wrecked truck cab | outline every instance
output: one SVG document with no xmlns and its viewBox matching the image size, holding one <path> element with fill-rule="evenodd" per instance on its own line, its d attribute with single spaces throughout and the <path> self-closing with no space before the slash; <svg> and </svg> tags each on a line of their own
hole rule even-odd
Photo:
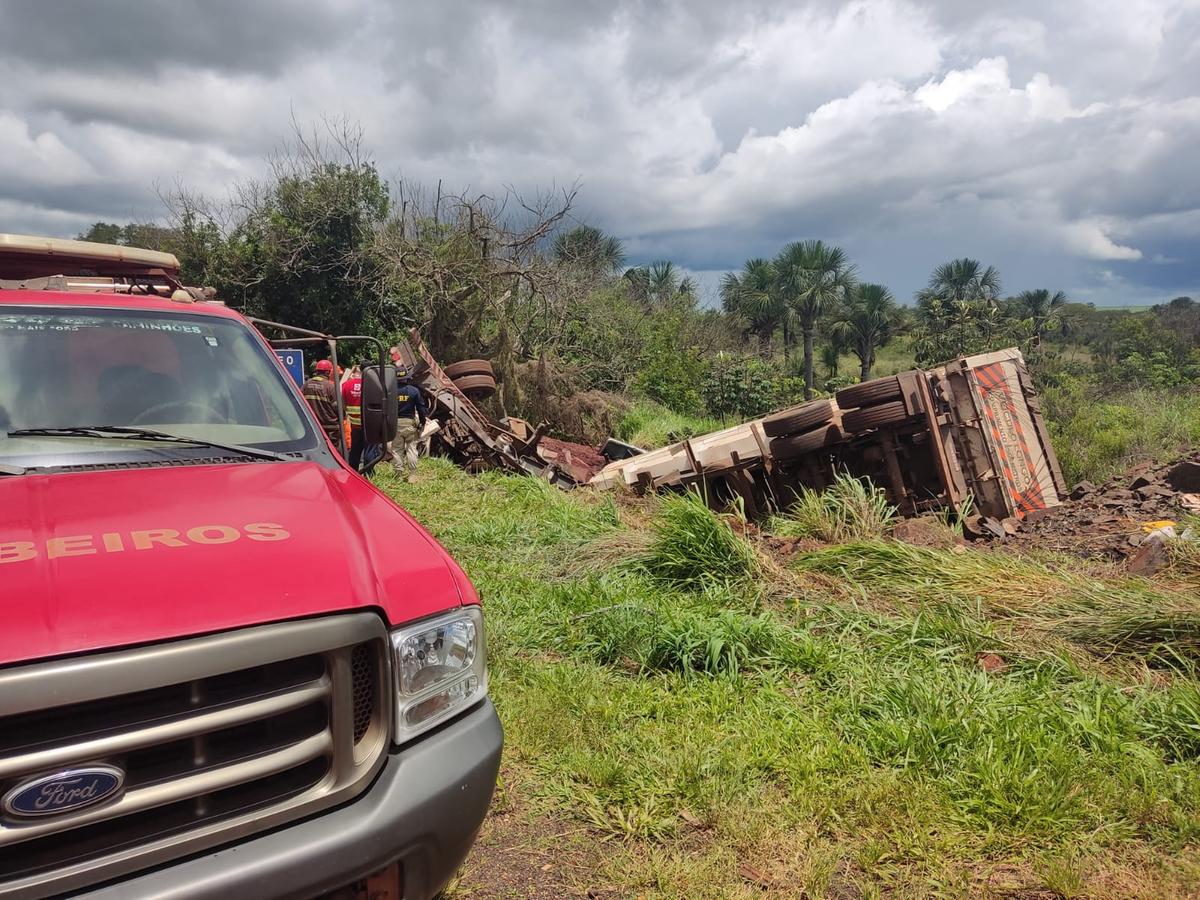
<svg viewBox="0 0 1200 900">
<path fill-rule="evenodd" d="M 474 588 L 459 566 L 417 523 L 335 454 L 265 339 L 238 313 L 179 286 L 173 256 L 71 241 L 0 236 L 0 596 L 6 626 L 0 630 L 0 897 L 315 896 L 352 885 L 414 898 L 436 894 L 467 854 L 489 805 L 501 753 L 502 731 L 488 696 L 484 620 Z"/>
</svg>

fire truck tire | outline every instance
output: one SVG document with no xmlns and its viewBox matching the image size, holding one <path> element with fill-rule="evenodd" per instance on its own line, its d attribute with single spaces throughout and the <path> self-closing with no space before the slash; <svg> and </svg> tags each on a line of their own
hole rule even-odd
<svg viewBox="0 0 1200 900">
<path fill-rule="evenodd" d="M 465 376 L 481 376 L 485 375 L 494 379 L 494 370 L 490 361 L 483 359 L 469 359 L 449 364 L 444 370 L 447 377 L 455 381 Z"/>
<path fill-rule="evenodd" d="M 902 390 L 898 379 L 895 375 L 883 378 L 878 378 L 844 388 L 836 392 L 836 399 L 840 408 L 847 410 L 881 404 L 902 397 Z"/>
<path fill-rule="evenodd" d="M 768 438 L 775 438 L 807 432 L 831 421 L 834 414 L 834 407 L 830 400 L 816 400 L 784 411 L 764 419 L 762 423 L 763 431 Z"/>
<path fill-rule="evenodd" d="M 454 380 L 455 386 L 470 398 L 481 398 L 493 395 L 496 391 L 496 380 L 490 375 L 481 374 L 464 376 Z"/>
<path fill-rule="evenodd" d="M 769 445 L 772 456 L 781 461 L 793 459 L 828 447 L 841 441 L 845 435 L 837 425 L 829 424 L 807 433 L 775 438 Z"/>
<path fill-rule="evenodd" d="M 893 401 L 850 411 L 843 415 L 843 428 L 850 434 L 859 434 L 867 430 L 901 424 L 912 418 L 909 414 L 903 402 L 899 401 Z"/>
</svg>

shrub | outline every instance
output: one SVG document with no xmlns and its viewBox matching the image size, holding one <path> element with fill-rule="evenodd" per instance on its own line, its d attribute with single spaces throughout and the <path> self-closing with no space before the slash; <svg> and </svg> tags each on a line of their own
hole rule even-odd
<svg viewBox="0 0 1200 900">
<path fill-rule="evenodd" d="M 701 588 L 712 583 L 726 583 L 750 577 L 759 568 L 755 550 L 743 537 L 734 533 L 725 519 L 715 514 L 695 492 L 664 497 L 660 516 L 654 527 L 654 536 L 649 551 L 636 559 L 636 565 L 664 584 L 685 589 Z"/>
<path fill-rule="evenodd" d="M 631 406 L 616 426 L 615 435 L 618 439 L 646 449 L 658 448 L 680 440 L 720 429 L 721 425 L 719 420 L 703 417 L 691 416 L 671 410 L 659 403 L 647 400 L 639 400 Z"/>
<path fill-rule="evenodd" d="M 885 492 L 866 479 L 859 479 L 843 474 L 838 476 L 831 487 L 823 491 L 804 489 L 787 513 L 773 518 L 767 527 L 776 534 L 785 537 L 814 538 L 828 542 L 837 543 L 879 537 L 895 518 L 896 508 L 889 503 Z"/>
</svg>

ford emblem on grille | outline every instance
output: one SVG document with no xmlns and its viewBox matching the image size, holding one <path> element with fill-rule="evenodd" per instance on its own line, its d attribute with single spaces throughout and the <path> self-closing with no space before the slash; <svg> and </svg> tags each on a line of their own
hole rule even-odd
<svg viewBox="0 0 1200 900">
<path fill-rule="evenodd" d="M 19 817 L 39 817 L 66 813 L 99 803 L 119 793 L 123 787 L 125 774 L 121 769 L 107 764 L 75 768 L 27 780 L 16 785 L 3 796 L 2 806 L 5 813 Z"/>
</svg>

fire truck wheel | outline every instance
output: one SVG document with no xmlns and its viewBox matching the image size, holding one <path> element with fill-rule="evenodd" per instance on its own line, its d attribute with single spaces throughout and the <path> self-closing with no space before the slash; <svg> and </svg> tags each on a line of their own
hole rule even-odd
<svg viewBox="0 0 1200 900">
<path fill-rule="evenodd" d="M 763 431 L 768 438 L 776 438 L 788 435 L 800 434 L 809 431 L 827 423 L 833 418 L 834 410 L 832 402 L 828 400 L 816 400 L 784 411 L 764 419 L 762 423 Z"/>
<path fill-rule="evenodd" d="M 845 435 L 837 425 L 829 424 L 804 434 L 775 438 L 769 445 L 772 456 L 781 461 L 793 459 L 833 445 L 842 440 Z"/>
<path fill-rule="evenodd" d="M 898 379 L 895 375 L 871 380 L 844 388 L 836 392 L 836 399 L 840 409 L 847 410 L 880 404 L 902 397 L 902 390 Z"/>
<path fill-rule="evenodd" d="M 494 379 L 494 370 L 490 361 L 483 359 L 469 359 L 449 364 L 444 370 L 447 377 L 455 381 L 466 376 L 487 376 Z"/>
<path fill-rule="evenodd" d="M 847 412 L 843 416 L 843 428 L 850 434 L 858 434 L 871 429 L 901 424 L 907 421 L 911 418 L 903 402 L 899 401 L 893 401 Z"/>
</svg>

